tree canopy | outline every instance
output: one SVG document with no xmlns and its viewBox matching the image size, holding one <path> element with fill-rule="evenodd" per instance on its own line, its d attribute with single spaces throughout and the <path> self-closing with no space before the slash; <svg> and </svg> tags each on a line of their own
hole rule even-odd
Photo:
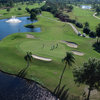
<svg viewBox="0 0 100 100">
<path fill-rule="evenodd" d="M 74 69 L 73 74 L 75 79 L 74 79 L 76 83 L 83 84 L 85 84 L 89 86 L 89 92 L 86 100 L 89 100 L 89 98 L 91 90 L 95 89 L 99 89 L 100 85 L 100 59 L 92 58 L 91 58 L 87 61 L 89 62 L 85 62 L 82 67 L 78 67 Z"/>
</svg>

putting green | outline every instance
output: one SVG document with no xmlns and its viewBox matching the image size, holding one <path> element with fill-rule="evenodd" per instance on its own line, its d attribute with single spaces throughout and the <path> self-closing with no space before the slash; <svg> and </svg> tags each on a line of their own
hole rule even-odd
<svg viewBox="0 0 100 100">
<path fill-rule="evenodd" d="M 45 41 L 41 40 L 43 41 L 39 40 L 35 41 L 31 40 L 32 41 L 28 41 L 21 43 L 19 47 L 22 49 L 20 50 L 23 50 L 25 52 L 29 51 L 33 53 L 32 54 L 39 56 L 45 57 L 53 59 L 55 58 L 60 58 L 62 56 L 63 57 L 64 56 L 66 51 L 65 46 L 60 43 L 56 41 Z M 55 56 L 56 54 L 56 57 Z"/>
</svg>

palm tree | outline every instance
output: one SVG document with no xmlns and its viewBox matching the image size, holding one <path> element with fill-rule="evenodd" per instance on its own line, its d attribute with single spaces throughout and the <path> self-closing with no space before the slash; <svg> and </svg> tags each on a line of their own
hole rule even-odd
<svg viewBox="0 0 100 100">
<path fill-rule="evenodd" d="M 29 67 L 29 63 L 31 62 L 33 57 L 32 58 L 32 53 L 31 52 L 27 52 L 27 54 L 24 58 L 27 62 L 27 67 Z"/>
<path fill-rule="evenodd" d="M 100 33 L 100 22 L 96 28 L 96 34 L 98 38 L 97 39 L 97 43 L 99 43 Z"/>
<path fill-rule="evenodd" d="M 60 88 L 63 76 L 66 69 L 67 65 L 70 66 L 72 66 L 72 63 L 75 63 L 75 59 L 73 55 L 73 53 L 69 52 L 67 52 L 66 55 L 62 60 L 65 64 L 64 68 L 60 77 L 59 83 L 57 87 L 55 88 L 54 93 L 58 93 Z"/>
</svg>

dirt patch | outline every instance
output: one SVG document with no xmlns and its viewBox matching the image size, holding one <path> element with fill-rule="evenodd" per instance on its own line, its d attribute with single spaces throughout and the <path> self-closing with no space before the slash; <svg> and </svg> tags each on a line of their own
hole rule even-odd
<svg viewBox="0 0 100 100">
<path fill-rule="evenodd" d="M 33 58 L 44 61 L 49 61 L 47 62 L 52 61 L 52 59 L 41 57 L 34 55 L 32 55 Z"/>
<path fill-rule="evenodd" d="M 72 53 L 76 55 L 83 56 L 84 54 L 84 53 L 77 51 L 71 51 Z"/>
<path fill-rule="evenodd" d="M 62 40 L 61 42 L 66 44 L 68 46 L 73 48 L 77 48 L 78 46 L 76 43 L 67 41 Z"/>
<path fill-rule="evenodd" d="M 92 89 L 90 96 L 90 100 L 94 100 L 98 99 L 99 100 L 100 96 L 100 92 L 95 89 L 93 91 Z M 89 91 L 87 86 L 86 88 L 85 86 L 84 91 L 85 95 L 88 95 L 88 91 Z"/>
<path fill-rule="evenodd" d="M 26 36 L 27 38 L 36 39 L 33 35 L 29 34 L 26 34 Z"/>
</svg>

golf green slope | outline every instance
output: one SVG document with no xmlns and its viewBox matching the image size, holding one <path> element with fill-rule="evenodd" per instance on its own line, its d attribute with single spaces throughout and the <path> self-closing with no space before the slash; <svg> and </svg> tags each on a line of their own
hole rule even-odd
<svg viewBox="0 0 100 100">
<path fill-rule="evenodd" d="M 18 33 L 10 35 L 3 39 L 0 43 L 0 69 L 6 72 L 17 75 L 20 71 L 21 70 L 26 67 L 27 63 L 24 59 L 24 57 L 28 51 L 35 55 L 52 59 L 52 61 L 51 62 L 47 62 L 34 59 L 32 61 L 29 68 L 27 70 L 26 78 L 27 78 L 38 81 L 39 82 L 51 90 L 52 90 L 57 86 L 61 72 L 64 66 L 64 63 L 62 62 L 62 58 L 64 58 L 66 54 L 66 52 L 74 50 L 84 53 L 84 56 L 73 55 L 75 56 L 75 65 L 74 63 L 73 67 L 79 66 L 82 66 L 83 62 L 88 60 L 89 57 L 93 57 L 100 58 L 100 54 L 93 49 L 92 45 L 96 40 L 97 39 L 86 38 L 77 36 L 74 32 L 72 28 L 66 23 L 59 22 L 55 21 L 54 20 L 58 20 L 57 19 L 53 17 L 53 15 L 47 12 L 43 12 L 42 15 L 43 16 L 38 16 L 38 22 L 33 24 L 37 27 L 37 26 L 41 27 L 41 32 L 39 33 L 35 33 L 31 32 L 27 33 Z M 72 71 L 72 70 L 73 69 L 68 67 L 64 75 L 62 85 L 65 84 L 70 89 L 70 93 L 78 96 L 82 95 L 84 88 L 84 86 L 78 87 L 77 86 L 74 82 Z M 62 40 L 73 42 L 77 44 L 78 46 L 78 48 L 72 48 L 68 46 L 64 43 L 61 43 L 61 39 Z M 35 39 L 31 39 L 26 37 L 26 34 L 30 34 L 37 38 Z M 53 20 L 48 19 L 49 18 L 55 19 Z"/>
</svg>

